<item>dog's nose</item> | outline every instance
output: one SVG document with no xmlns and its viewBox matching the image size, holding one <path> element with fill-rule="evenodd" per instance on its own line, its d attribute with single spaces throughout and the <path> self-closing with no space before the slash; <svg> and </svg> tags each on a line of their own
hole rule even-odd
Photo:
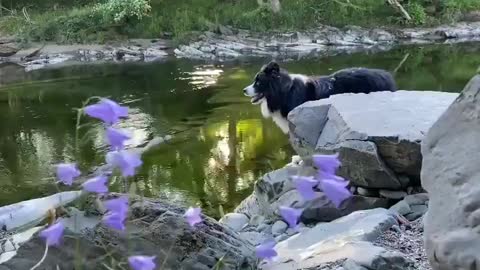
<svg viewBox="0 0 480 270">
<path fill-rule="evenodd" d="M 243 91 L 244 94 L 248 93 L 247 92 L 247 88 L 244 88 Z"/>
</svg>

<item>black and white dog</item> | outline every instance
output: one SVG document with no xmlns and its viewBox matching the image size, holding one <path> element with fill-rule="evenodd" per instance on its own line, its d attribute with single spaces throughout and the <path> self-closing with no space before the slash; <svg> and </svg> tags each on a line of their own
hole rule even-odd
<svg viewBox="0 0 480 270">
<path fill-rule="evenodd" d="M 288 126 L 287 117 L 288 113 L 298 106 L 308 101 L 327 98 L 332 95 L 344 93 L 367 93 L 381 91 L 396 91 L 397 87 L 392 75 L 387 71 L 379 69 L 357 68 L 342 69 L 328 76 L 311 77 L 297 74 L 290 74 L 285 70 L 280 68 L 278 64 L 273 61 L 262 67 L 256 75 L 253 83 L 242 90 L 245 95 L 251 97 L 251 104 L 260 104 L 262 115 L 266 118 L 271 118 L 284 133 L 288 133 Z"/>
</svg>

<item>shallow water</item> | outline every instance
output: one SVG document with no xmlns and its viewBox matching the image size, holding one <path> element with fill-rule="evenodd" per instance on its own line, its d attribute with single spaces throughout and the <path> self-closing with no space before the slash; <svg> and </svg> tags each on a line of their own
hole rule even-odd
<svg viewBox="0 0 480 270">
<path fill-rule="evenodd" d="M 80 151 L 74 150 L 75 124 L 75 113 L 73 109 L 81 106 L 83 101 L 92 96 L 104 96 L 129 105 L 131 109 L 130 118 L 121 122 L 119 126 L 130 130 L 134 135 L 128 147 L 140 146 L 153 137 L 173 134 L 173 140 L 149 153 L 144 157 L 144 165 L 134 180 L 137 184 L 137 192 L 146 196 L 161 197 L 187 205 L 197 205 L 213 216 L 219 216 L 221 205 L 225 212 L 231 210 L 250 193 L 255 180 L 268 171 L 281 167 L 288 161 L 293 153 L 286 138 L 271 121 L 262 119 L 258 108 L 249 104 L 249 99 L 242 95 L 241 89 L 250 82 L 254 74 L 266 60 L 257 59 L 224 64 L 209 64 L 180 60 L 148 64 L 108 64 L 84 65 L 34 71 L 28 73 L 11 66 L 0 68 L 0 206 L 52 193 L 57 190 L 52 184 L 52 164 L 64 161 L 77 161 L 85 173 L 104 163 L 105 146 L 102 128 L 98 122 L 85 119 L 90 125 L 81 132 L 82 141 Z M 406 47 L 385 53 L 371 55 L 357 54 L 289 62 L 283 64 L 291 73 L 326 74 L 344 67 L 361 66 L 384 68 L 394 72 L 400 89 L 430 90 L 459 92 L 480 65 L 480 46 L 472 44 L 417 47 Z M 118 183 L 114 182 L 113 189 L 118 188 Z"/>
</svg>

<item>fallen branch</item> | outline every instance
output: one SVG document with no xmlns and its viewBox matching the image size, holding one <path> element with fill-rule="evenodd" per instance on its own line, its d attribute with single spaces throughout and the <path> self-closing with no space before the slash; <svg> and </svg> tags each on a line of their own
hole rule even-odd
<svg viewBox="0 0 480 270">
<path fill-rule="evenodd" d="M 389 4 L 395 9 L 401 13 L 404 18 L 408 21 L 412 20 L 411 16 L 409 14 L 405 9 L 399 2 L 398 0 L 387 0 L 388 5 Z"/>
</svg>

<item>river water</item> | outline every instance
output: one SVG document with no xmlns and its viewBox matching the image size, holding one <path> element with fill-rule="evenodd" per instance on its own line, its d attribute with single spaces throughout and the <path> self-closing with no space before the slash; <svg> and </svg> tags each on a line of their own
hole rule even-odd
<svg viewBox="0 0 480 270">
<path fill-rule="evenodd" d="M 140 146 L 153 137 L 173 134 L 173 140 L 148 153 L 144 158 L 144 165 L 134 179 L 139 194 L 150 197 L 162 197 L 178 203 L 202 206 L 207 213 L 218 217 L 221 210 L 230 211 L 251 192 L 254 182 L 266 172 L 281 167 L 288 162 L 293 153 L 286 138 L 271 121 L 262 119 L 258 107 L 253 106 L 240 90 L 249 83 L 266 59 L 251 59 L 228 63 L 212 64 L 182 60 L 169 60 L 161 63 L 141 64 L 103 64 L 68 66 L 25 73 L 22 69 L 12 66 L 0 66 L 0 206 L 53 193 L 57 189 L 52 183 L 53 170 L 51 165 L 63 161 L 76 161 L 85 173 L 104 163 L 106 148 L 102 126 L 97 121 L 85 120 L 90 125 L 83 130 L 80 151 L 74 150 L 76 109 L 91 96 L 109 97 L 130 107 L 130 117 L 118 126 L 132 131 L 133 137 L 128 143 L 128 147 Z M 342 68 L 357 66 L 383 68 L 394 72 L 400 89 L 459 92 L 480 65 L 480 46 L 473 44 L 445 45 L 405 47 L 379 54 L 356 54 L 288 62 L 281 64 L 291 72 L 312 75 L 327 74 Z M 118 185 L 113 183 L 112 189 L 118 189 Z"/>
</svg>

